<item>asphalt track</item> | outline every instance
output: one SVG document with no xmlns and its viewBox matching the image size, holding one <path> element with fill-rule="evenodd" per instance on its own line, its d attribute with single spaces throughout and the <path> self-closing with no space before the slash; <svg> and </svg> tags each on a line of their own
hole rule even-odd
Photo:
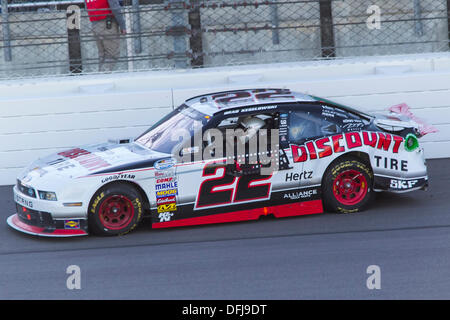
<svg viewBox="0 0 450 320">
<path fill-rule="evenodd" d="M 329 213 L 318 215 L 272 220 L 159 230 L 150 230 L 150 225 L 146 222 L 134 232 L 122 237 L 105 238 L 91 237 L 58 239 L 40 238 L 19 233 L 7 226 L 6 219 L 14 210 L 11 187 L 0 187 L 0 299 L 450 299 L 450 159 L 429 160 L 430 189 L 426 192 L 418 191 L 406 194 L 379 194 L 371 208 L 362 213 L 343 215 Z M 68 265 L 78 265 L 81 270 L 81 290 L 69 290 L 66 286 Z M 369 290 L 365 283 L 370 274 L 366 273 L 368 265 L 378 265 L 381 270 L 381 289 Z"/>
</svg>

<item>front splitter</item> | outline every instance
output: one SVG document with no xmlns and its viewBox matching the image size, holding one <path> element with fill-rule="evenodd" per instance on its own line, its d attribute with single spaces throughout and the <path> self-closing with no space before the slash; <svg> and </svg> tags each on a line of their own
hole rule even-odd
<svg viewBox="0 0 450 320">
<path fill-rule="evenodd" d="M 35 226 L 28 225 L 22 222 L 19 218 L 17 214 L 8 217 L 7 222 L 9 226 L 16 230 L 27 234 L 46 237 L 67 237 L 84 236 L 89 234 L 85 231 L 80 229 L 60 229 L 48 230 L 44 228 Z"/>
</svg>

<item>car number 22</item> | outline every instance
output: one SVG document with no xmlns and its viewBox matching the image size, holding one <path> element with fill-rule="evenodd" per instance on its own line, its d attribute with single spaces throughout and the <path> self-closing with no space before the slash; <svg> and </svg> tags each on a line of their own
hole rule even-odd
<svg viewBox="0 0 450 320">
<path fill-rule="evenodd" d="M 227 165 L 223 163 L 212 162 L 205 165 L 202 174 L 203 181 L 200 186 L 197 198 L 195 209 L 199 209 L 218 206 L 229 205 L 247 202 L 269 199 L 272 185 L 270 181 L 272 175 L 263 176 L 254 174 L 250 175 L 235 176 L 227 173 Z"/>
</svg>

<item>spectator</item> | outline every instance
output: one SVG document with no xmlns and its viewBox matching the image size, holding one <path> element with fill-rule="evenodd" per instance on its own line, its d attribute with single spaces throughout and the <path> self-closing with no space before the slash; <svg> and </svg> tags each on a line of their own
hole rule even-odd
<svg viewBox="0 0 450 320">
<path fill-rule="evenodd" d="M 88 13 L 92 26 L 93 33 L 97 43 L 99 59 L 99 71 L 113 71 L 116 64 L 120 56 L 120 33 L 126 34 L 126 27 L 119 0 L 85 0 Z"/>
</svg>

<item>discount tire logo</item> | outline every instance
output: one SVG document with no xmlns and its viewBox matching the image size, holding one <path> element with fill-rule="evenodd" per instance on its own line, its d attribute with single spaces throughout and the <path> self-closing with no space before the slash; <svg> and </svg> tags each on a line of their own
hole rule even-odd
<svg viewBox="0 0 450 320">
<path fill-rule="evenodd" d="M 294 161 L 295 162 L 301 162 L 328 157 L 336 153 L 341 153 L 364 146 L 386 151 L 390 151 L 393 153 L 399 153 L 399 148 L 404 139 L 402 137 L 385 133 L 377 132 L 370 132 L 364 131 L 362 132 L 349 132 L 344 134 L 340 134 L 311 141 L 306 142 L 304 145 L 291 145 L 291 149 Z"/>
</svg>

